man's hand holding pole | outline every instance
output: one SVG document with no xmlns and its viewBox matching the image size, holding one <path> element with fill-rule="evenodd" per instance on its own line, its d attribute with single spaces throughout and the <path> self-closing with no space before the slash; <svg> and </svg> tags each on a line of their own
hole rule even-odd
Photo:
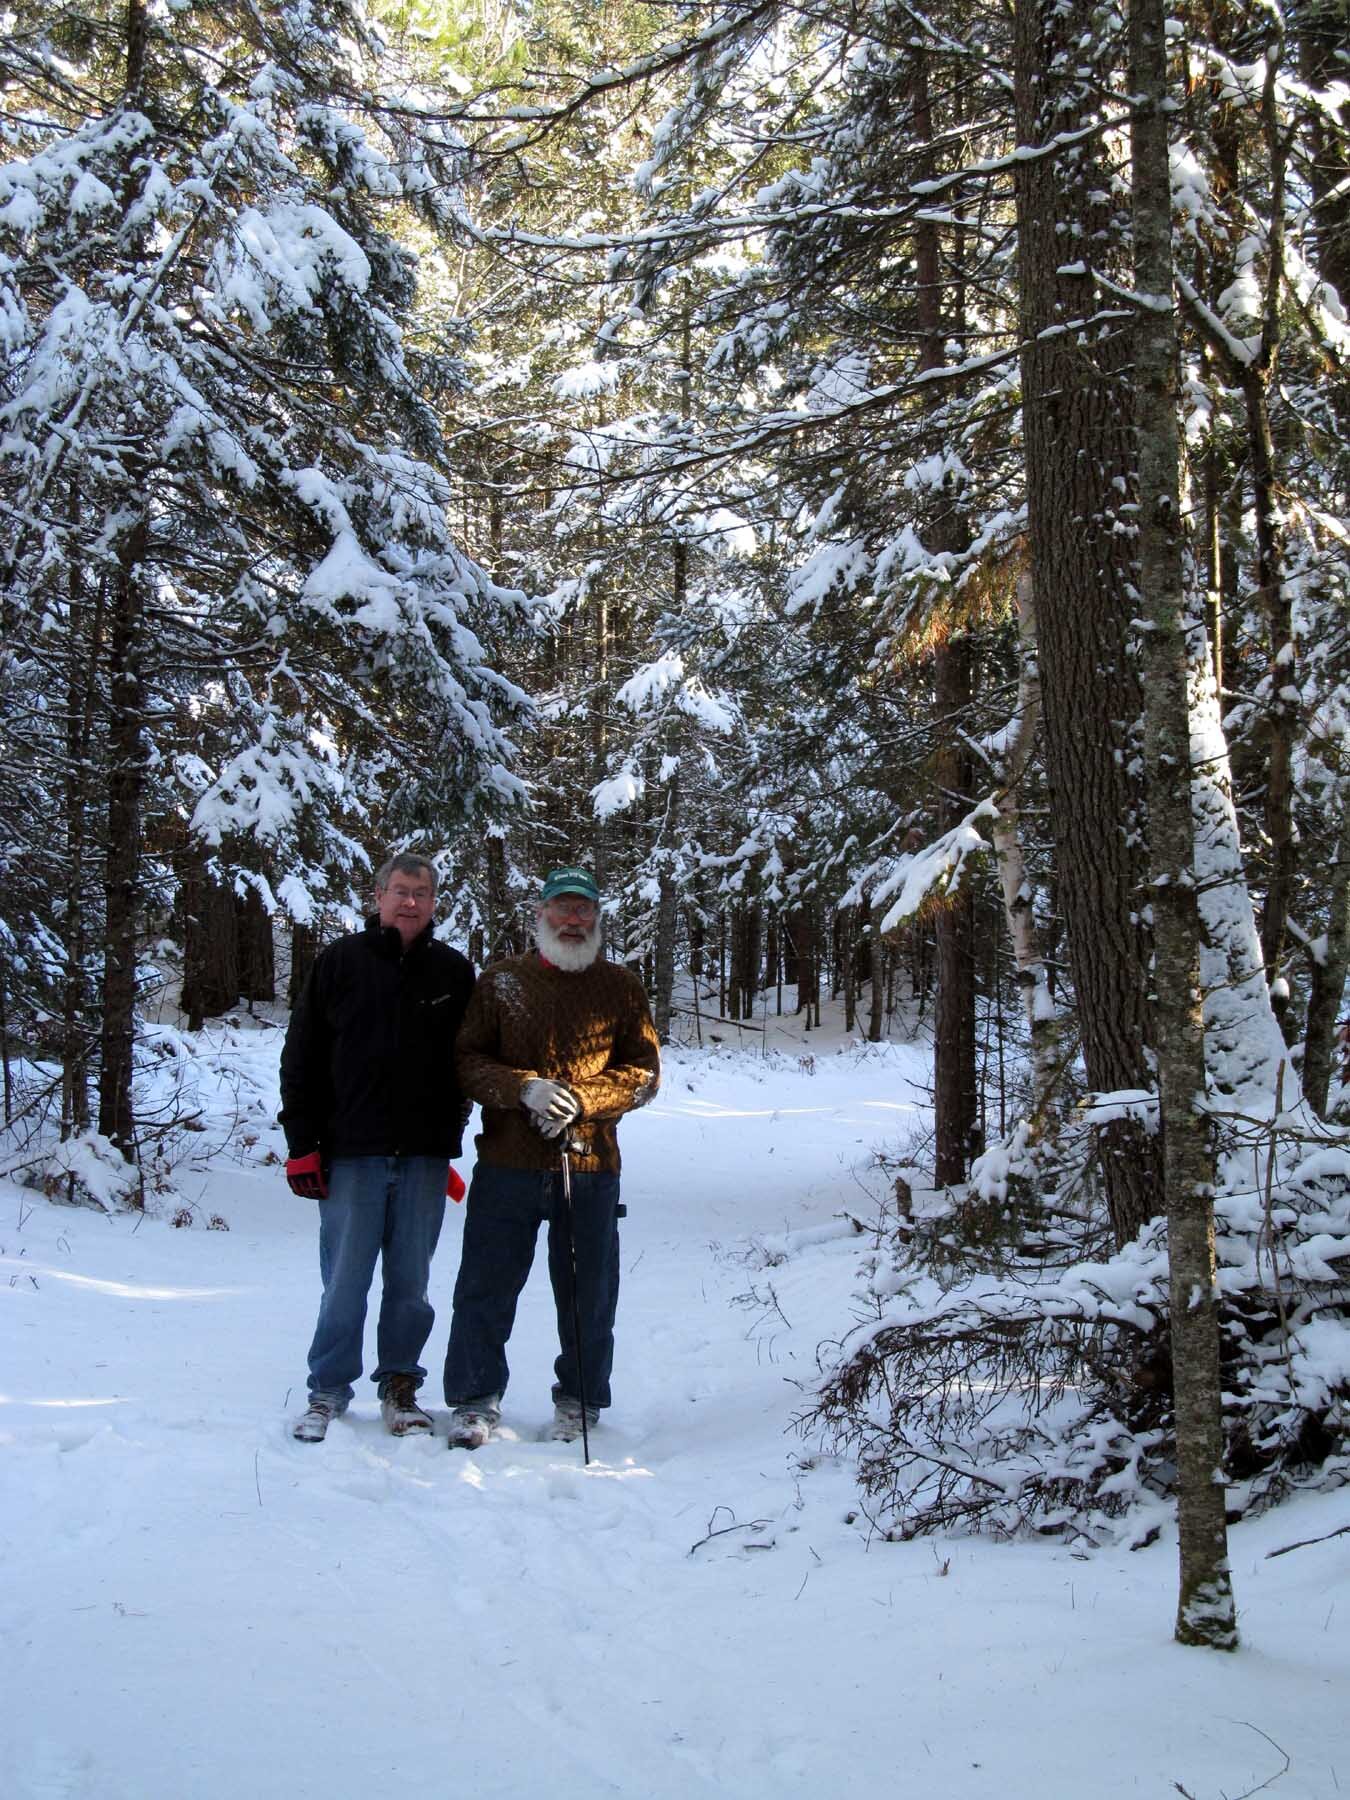
<svg viewBox="0 0 1350 1800">
<path fill-rule="evenodd" d="M 562 1083 L 549 1079 L 536 1077 L 526 1082 L 521 1091 L 521 1102 L 532 1117 L 532 1121 L 545 1137 L 551 1139 L 560 1137 L 577 1117 L 581 1109 L 579 1101 L 574 1093 Z"/>
</svg>

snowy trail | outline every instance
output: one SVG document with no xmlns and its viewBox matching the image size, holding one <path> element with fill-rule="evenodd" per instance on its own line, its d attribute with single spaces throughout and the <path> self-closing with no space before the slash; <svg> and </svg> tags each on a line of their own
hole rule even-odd
<svg viewBox="0 0 1350 1800">
<path fill-rule="evenodd" d="M 228 1233 L 74 1213 L 0 1186 L 0 1512 L 8 1552 L 0 1608 L 14 1707 L 0 1770 L 2 1800 L 357 1799 L 398 1790 L 489 1799 L 830 1800 L 853 1791 L 971 1800 L 1096 1796 L 1242 1793 L 1280 1768 L 1269 1738 L 1296 1755 L 1281 1800 L 1350 1789 L 1339 1704 L 1350 1662 L 1333 1582 L 1350 1567 L 1349 1539 L 1267 1563 L 1265 1549 L 1342 1523 L 1333 1495 L 1239 1533 L 1234 1553 L 1247 1649 L 1236 1659 L 1177 1651 L 1169 1642 L 1175 1569 L 1172 1549 L 1080 1560 L 1060 1545 L 868 1544 L 849 1473 L 788 1431 L 821 1342 L 845 1330 L 865 1239 L 840 1214 L 867 1214 L 868 1149 L 921 1121 L 922 1060 L 899 1050 L 792 1062 L 673 1057 L 661 1098 L 626 1127 L 623 1273 L 614 1406 L 594 1435 L 589 1470 L 578 1446 L 544 1443 L 554 1326 L 541 1256 L 521 1304 L 502 1439 L 473 1455 L 383 1433 L 369 1391 L 317 1447 L 289 1438 L 318 1291 L 313 1208 L 288 1197 L 275 1168 L 217 1160 L 192 1197 L 230 1220 Z M 435 1272 L 438 1323 L 427 1352 L 434 1409 L 463 1213 L 451 1209 Z M 265 1093 L 276 1039 L 259 1044 L 249 1078 Z"/>
</svg>

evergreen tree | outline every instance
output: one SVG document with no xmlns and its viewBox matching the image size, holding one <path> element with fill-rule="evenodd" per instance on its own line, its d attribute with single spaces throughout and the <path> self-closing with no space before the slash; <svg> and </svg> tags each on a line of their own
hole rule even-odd
<svg viewBox="0 0 1350 1800">
<path fill-rule="evenodd" d="M 519 800 L 504 719 L 524 698 L 490 663 L 487 636 L 521 597 L 494 584 L 449 535 L 450 461 L 423 384 L 461 379 L 450 356 L 404 343 L 417 269 L 397 233 L 409 219 L 449 232 L 459 214 L 460 148 L 428 103 L 409 90 L 360 11 L 344 3 L 256 11 L 229 3 L 158 14 L 134 0 L 126 10 L 19 7 L 0 55 L 11 158 L 0 172 L 1 302 L 6 323 L 0 492 L 7 534 L 0 590 L 8 681 L 40 694 L 46 724 L 36 764 L 53 858 L 48 916 L 63 934 L 67 985 L 79 979 L 82 937 L 101 942 L 99 1130 L 130 1156 L 136 1139 L 131 1097 L 139 941 L 152 856 L 161 871 L 175 813 L 265 900 L 303 921 L 366 863 L 365 842 L 423 833 L 435 842 L 485 809 Z M 212 732 L 192 729 L 203 705 L 212 711 Z M 90 908 L 90 888 L 101 875 L 103 907 Z"/>
</svg>

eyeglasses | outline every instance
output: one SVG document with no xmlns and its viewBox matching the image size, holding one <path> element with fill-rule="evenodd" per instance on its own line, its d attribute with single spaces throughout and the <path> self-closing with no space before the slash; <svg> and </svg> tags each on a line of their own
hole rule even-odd
<svg viewBox="0 0 1350 1800">
<path fill-rule="evenodd" d="M 545 905 L 565 917 L 585 918 L 595 918 L 597 910 L 595 903 L 587 899 L 568 896 L 560 896 L 550 899 Z"/>
</svg>

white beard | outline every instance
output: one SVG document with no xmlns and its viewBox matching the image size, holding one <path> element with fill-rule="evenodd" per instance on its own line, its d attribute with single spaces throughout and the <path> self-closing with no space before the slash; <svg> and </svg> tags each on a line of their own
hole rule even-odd
<svg viewBox="0 0 1350 1800">
<path fill-rule="evenodd" d="M 591 966 L 599 954 L 601 939 L 600 925 L 597 918 L 585 940 L 578 942 L 565 939 L 541 916 L 536 923 L 536 943 L 541 954 L 555 967 L 568 972 L 580 972 Z"/>
</svg>

